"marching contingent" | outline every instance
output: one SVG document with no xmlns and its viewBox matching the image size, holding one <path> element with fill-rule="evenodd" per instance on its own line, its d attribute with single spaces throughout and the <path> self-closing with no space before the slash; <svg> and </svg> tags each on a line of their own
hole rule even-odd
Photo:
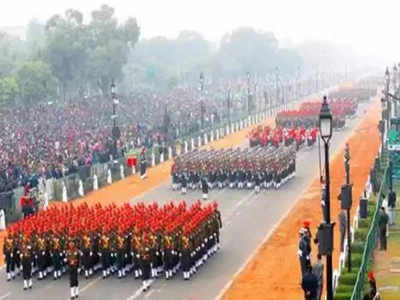
<svg viewBox="0 0 400 300">
<path fill-rule="evenodd" d="M 120 207 L 112 205 L 103 208 L 100 204 L 90 207 L 86 204 L 76 206 L 72 205 L 53 206 L 18 222 L 10 226 L 4 241 L 3 251 L 6 263 L 7 280 L 11 280 L 23 273 L 23 290 L 32 289 L 32 274 L 37 274 L 38 280 L 43 280 L 50 274 L 57 281 L 69 268 L 69 275 L 72 299 L 79 297 L 78 273 L 83 273 L 87 279 L 100 269 L 103 279 L 115 274 L 119 279 L 130 273 L 136 278 L 141 278 L 144 292 L 149 288 L 152 279 L 162 276 L 169 280 L 181 270 L 184 279 L 189 280 L 206 261 L 220 249 L 219 233 L 222 223 L 217 202 L 204 205 L 198 201 L 189 206 L 184 201 L 177 204 L 171 202 L 161 207 L 155 203 L 148 205 L 140 203 L 133 206 L 126 204 Z"/>
<path fill-rule="evenodd" d="M 232 189 L 254 189 L 257 194 L 261 189 L 278 188 L 285 183 L 295 175 L 296 165 L 296 149 L 292 146 L 278 148 L 280 149 L 260 147 L 243 149 L 202 150 L 189 152 L 176 158 L 171 170 L 172 182 L 172 190 L 181 190 L 182 194 L 186 194 L 188 189 L 191 190 L 201 189 L 203 194 L 203 199 L 207 199 L 208 195 L 209 189 L 222 189 L 226 187 Z"/>
<path fill-rule="evenodd" d="M 281 126 L 287 128 L 291 126 L 300 127 L 304 127 L 308 128 L 318 126 L 318 118 L 321 106 L 321 101 L 319 100 L 317 101 L 308 101 L 301 103 L 298 110 L 289 110 L 283 111 L 277 114 L 276 119 L 276 125 Z M 357 110 L 358 104 L 354 99 L 344 98 L 339 98 L 337 99 L 329 100 L 329 106 L 333 116 L 333 128 L 343 128 L 345 125 L 345 119 L 348 117 L 354 116 Z"/>
<path fill-rule="evenodd" d="M 297 151 L 302 145 L 306 144 L 309 148 L 314 145 L 318 135 L 318 129 L 315 127 L 307 128 L 302 126 L 297 128 L 294 127 L 286 128 L 278 126 L 277 128 L 272 129 L 268 126 L 263 127 L 259 126 L 250 133 L 249 143 L 251 148 L 260 145 L 261 146 L 273 146 L 278 149 L 282 143 L 286 146 L 295 145 Z"/>
</svg>

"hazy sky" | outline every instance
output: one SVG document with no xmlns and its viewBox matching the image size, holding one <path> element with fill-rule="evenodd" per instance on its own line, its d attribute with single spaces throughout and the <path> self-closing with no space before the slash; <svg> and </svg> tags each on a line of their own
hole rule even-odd
<svg viewBox="0 0 400 300">
<path fill-rule="evenodd" d="M 35 18 L 44 21 L 56 13 L 62 13 L 68 8 L 75 8 L 87 14 L 102 4 L 108 4 L 116 9 L 116 15 L 123 20 L 130 15 L 136 17 L 141 28 L 141 37 L 151 37 L 157 35 L 175 37 L 180 30 L 185 29 L 197 30 L 210 40 L 218 40 L 222 34 L 240 26 L 252 26 L 258 29 L 273 31 L 279 39 L 290 39 L 295 42 L 300 42 L 306 39 L 314 39 L 334 41 L 343 44 L 352 45 L 357 52 L 367 55 L 383 56 L 395 60 L 400 59 L 400 44 L 399 40 L 400 16 L 400 0 L 327 0 L 196 0 L 46 0 L 2 0 L 3 4 L 0 13 L 0 27 L 25 25 L 30 19 Z"/>
</svg>

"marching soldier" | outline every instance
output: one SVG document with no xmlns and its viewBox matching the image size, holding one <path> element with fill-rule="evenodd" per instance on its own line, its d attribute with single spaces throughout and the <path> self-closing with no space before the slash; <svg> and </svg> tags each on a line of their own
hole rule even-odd
<svg viewBox="0 0 400 300">
<path fill-rule="evenodd" d="M 187 175 L 185 170 L 181 175 L 180 177 L 181 189 L 181 194 L 184 195 L 187 193 Z"/>
<path fill-rule="evenodd" d="M 237 173 L 236 168 L 234 169 L 229 171 L 229 176 L 228 174 L 229 180 L 229 186 L 231 189 L 235 188 L 236 184 L 237 177 Z"/>
<path fill-rule="evenodd" d="M 221 189 L 225 187 L 227 178 L 227 171 L 225 168 L 221 170 L 220 171 L 217 177 L 218 179 L 219 184 L 219 188 Z"/>
<path fill-rule="evenodd" d="M 155 224 L 152 229 L 152 232 L 150 238 L 151 238 L 152 258 L 152 277 L 157 279 L 159 274 L 162 270 L 163 261 L 162 258 L 161 244 L 162 238 L 162 233 L 160 229 L 158 224 Z"/>
<path fill-rule="evenodd" d="M 120 227 L 117 237 L 117 248 L 116 259 L 118 271 L 118 277 L 119 279 L 123 277 L 125 277 L 125 260 L 127 255 L 126 254 L 126 243 L 124 235 L 122 230 Z"/>
<path fill-rule="evenodd" d="M 22 247 L 20 256 L 21 258 L 23 274 L 24 284 L 24 290 L 33 288 L 32 287 L 32 272 L 33 254 L 33 250 L 30 242 L 28 236 L 25 236 L 22 243 Z"/>
<path fill-rule="evenodd" d="M 173 253 L 172 255 L 173 249 L 173 242 L 171 234 L 170 229 L 167 229 L 164 236 L 164 264 L 165 278 L 168 280 L 171 276 L 172 278 L 173 258 Z"/>
<path fill-rule="evenodd" d="M 192 259 L 192 248 L 191 241 L 189 237 L 189 228 L 185 227 L 183 231 L 182 240 L 181 244 L 182 248 L 180 252 L 181 260 L 181 264 L 183 272 L 183 276 L 184 280 L 189 280 L 191 275 L 190 270 L 192 266 L 191 257 Z"/>
<path fill-rule="evenodd" d="M 103 229 L 103 234 L 101 235 L 100 244 L 99 251 L 100 249 L 99 255 L 101 259 L 102 269 L 102 273 L 103 279 L 106 279 L 110 274 L 110 254 L 111 256 L 110 249 L 110 239 L 108 235 L 107 236 L 106 231 L 107 230 Z"/>
<path fill-rule="evenodd" d="M 141 266 L 142 274 L 142 287 L 143 291 L 148 291 L 146 290 L 150 287 L 150 283 L 151 261 L 151 255 L 150 242 L 149 238 L 147 234 L 143 233 L 141 246 L 139 250 L 140 266 Z"/>
<path fill-rule="evenodd" d="M 71 241 L 68 246 L 69 246 L 69 248 L 67 252 L 67 262 L 69 267 L 70 275 L 69 279 L 70 281 L 71 298 L 69 299 L 74 299 L 79 297 L 79 287 L 78 276 L 79 258 L 79 254 L 78 249 L 76 246 L 75 242 Z"/>
<path fill-rule="evenodd" d="M 207 200 L 208 198 L 209 187 L 206 176 L 202 176 L 201 181 L 202 190 L 203 196 L 202 195 L 203 200 Z"/>
<path fill-rule="evenodd" d="M 36 253 L 37 263 L 39 271 L 38 279 L 41 280 L 47 277 L 47 273 L 46 268 L 47 268 L 46 263 L 46 242 L 44 238 L 43 233 L 40 233 L 36 241 L 36 248 L 37 246 Z"/>
<path fill-rule="evenodd" d="M 87 280 L 92 273 L 92 258 L 93 254 L 92 249 L 92 245 L 91 238 L 87 232 L 88 231 L 84 231 L 84 233 L 82 237 L 81 246 L 81 259 L 84 270 L 85 277 Z"/>
<path fill-rule="evenodd" d="M 241 169 L 240 168 L 237 172 L 237 178 L 238 182 L 237 185 L 238 189 L 243 189 L 245 181 L 245 176 L 246 176 L 244 171 Z"/>
<path fill-rule="evenodd" d="M 178 170 L 177 164 L 175 163 L 172 168 L 171 170 L 172 182 L 172 190 L 176 191 L 177 190 L 180 188 L 180 178 Z"/>
<path fill-rule="evenodd" d="M 18 234 L 18 233 L 16 230 L 13 237 L 14 245 L 13 251 L 14 267 L 14 271 L 15 269 L 14 275 L 15 273 L 18 277 L 20 274 L 20 272 L 22 268 L 21 263 L 21 258 L 20 254 L 21 254 L 20 250 L 22 249 L 22 242 L 23 238 L 22 234 Z"/>
<path fill-rule="evenodd" d="M 54 280 L 56 280 L 61 277 L 61 271 L 62 257 L 61 242 L 59 237 L 54 232 L 51 242 L 51 249 L 50 253 L 52 262 L 54 268 L 53 275 Z"/>
<path fill-rule="evenodd" d="M 133 268 L 135 279 L 138 279 L 141 275 L 141 273 L 139 261 L 140 253 L 139 255 L 139 250 L 141 246 L 141 232 L 137 224 L 134 229 L 134 233 L 132 237 L 131 256 L 132 254 L 133 264 Z"/>
<path fill-rule="evenodd" d="M 250 167 L 250 165 L 247 171 L 246 170 L 245 178 L 246 186 L 247 184 L 247 189 L 252 189 L 253 185 L 253 173 Z"/>
<path fill-rule="evenodd" d="M 256 171 L 254 182 L 255 182 L 255 192 L 258 194 L 260 191 L 261 185 L 263 181 L 263 176 L 260 169 L 257 169 L 257 173 Z"/>
<path fill-rule="evenodd" d="M 15 272 L 14 274 L 15 269 L 14 250 L 15 245 L 14 244 L 14 240 L 12 234 L 12 232 L 10 232 L 7 237 L 4 238 L 3 251 L 4 257 L 5 255 L 6 269 L 7 277 L 7 281 L 9 281 L 15 277 Z"/>
</svg>

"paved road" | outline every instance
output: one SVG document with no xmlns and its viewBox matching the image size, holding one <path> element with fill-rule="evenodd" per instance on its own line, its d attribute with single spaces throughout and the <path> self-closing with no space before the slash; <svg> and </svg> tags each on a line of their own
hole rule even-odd
<svg viewBox="0 0 400 300">
<path fill-rule="evenodd" d="M 307 186 L 311 179 L 318 174 L 318 150 L 316 146 L 311 149 L 303 149 L 298 154 L 296 177 L 283 186 L 277 191 L 265 191 L 257 195 L 250 191 L 234 191 L 230 190 L 216 191 L 211 191 L 209 201 L 218 200 L 223 218 L 223 228 L 221 233 L 222 249 L 203 266 L 191 281 L 183 281 L 180 276 L 168 281 L 161 279 L 154 281 L 149 291 L 142 293 L 140 288 L 141 282 L 130 277 L 120 280 L 113 278 L 104 281 L 100 278 L 94 278 L 87 280 L 81 279 L 80 286 L 80 299 L 113 299 L 132 300 L 136 299 L 191 300 L 205 300 L 214 299 L 219 293 L 234 277 L 237 272 L 242 268 L 258 246 L 295 204 L 297 198 Z M 5 272 L 1 269 L 0 276 L 0 300 L 23 299 L 69 299 L 69 290 L 67 276 L 57 281 L 48 280 L 44 282 L 38 282 L 35 278 L 33 289 L 27 292 L 22 291 L 22 280 L 18 279 L 9 283 L 5 281 Z M 165 183 L 146 194 L 132 199 L 132 203 L 140 201 L 162 203 L 167 201 L 184 199 L 190 202 L 200 198 L 201 194 L 197 192 L 191 192 L 183 197 L 179 193 L 171 191 L 169 183 Z M 331 148 L 333 152 L 347 139 L 359 118 L 350 121 L 347 128 L 334 134 Z M 361 114 L 366 109 L 365 105 L 360 107 Z"/>
</svg>

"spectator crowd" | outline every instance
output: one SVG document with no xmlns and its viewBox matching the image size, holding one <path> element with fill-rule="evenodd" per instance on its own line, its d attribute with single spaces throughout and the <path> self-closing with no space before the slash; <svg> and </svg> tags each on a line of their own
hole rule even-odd
<svg viewBox="0 0 400 300">
<path fill-rule="evenodd" d="M 39 178 L 59 178 L 76 172 L 80 166 L 107 162 L 113 153 L 112 122 L 112 102 L 110 97 L 91 96 L 64 102 L 55 102 L 39 103 L 35 106 L 1 107 L 0 112 L 0 129 L 2 133 L 0 140 L 0 192 L 9 191 L 19 186 L 23 186 L 30 182 L 33 187 Z M 150 148 L 154 145 L 172 141 L 184 135 L 190 135 L 204 127 L 227 118 L 226 99 L 228 85 L 208 83 L 203 92 L 195 87 L 179 87 L 163 91 L 148 89 L 139 89 L 127 96 L 119 96 L 119 103 L 117 107 L 117 124 L 120 128 L 121 137 L 117 142 L 117 155 L 123 155 L 128 151 L 142 147 Z M 235 111 L 242 109 L 246 98 L 247 87 L 245 82 L 238 81 L 233 84 L 229 82 L 229 87 L 232 91 L 232 101 L 230 110 Z"/>
</svg>

